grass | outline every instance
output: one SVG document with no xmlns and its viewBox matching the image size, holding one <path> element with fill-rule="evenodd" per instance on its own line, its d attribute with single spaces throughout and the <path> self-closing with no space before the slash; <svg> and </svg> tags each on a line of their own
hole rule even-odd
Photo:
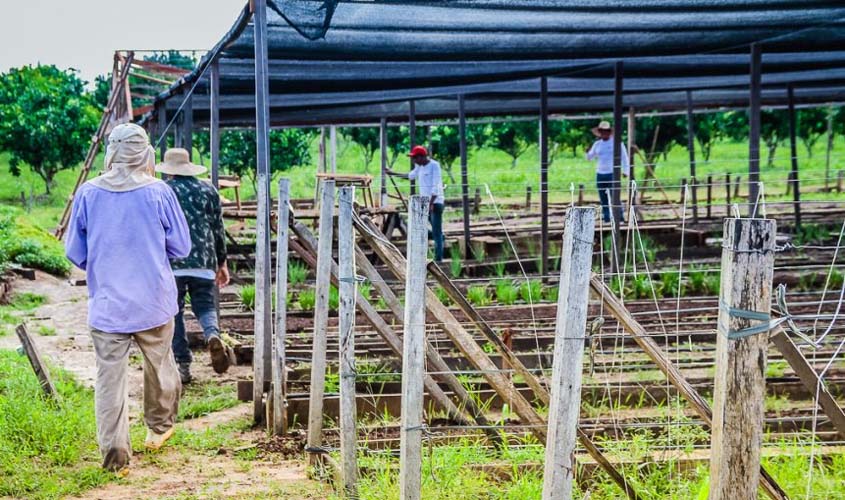
<svg viewBox="0 0 845 500">
<path fill-rule="evenodd" d="M 309 269 L 307 265 L 298 261 L 289 261 L 288 266 L 288 280 L 291 285 L 295 285 L 299 284 L 304 283 L 307 278 L 309 271 Z"/>
<path fill-rule="evenodd" d="M 39 500 L 75 495 L 115 479 L 115 475 L 102 471 L 96 441 L 96 429 L 94 415 L 93 392 L 77 384 L 71 376 L 62 370 L 53 368 L 51 373 L 62 401 L 58 403 L 45 399 L 38 382 L 30 367 L 26 358 L 13 351 L 0 350 L 0 497 L 6 496 Z"/>
<path fill-rule="evenodd" d="M 471 285 L 467 290 L 467 298 L 472 305 L 479 306 L 486 306 L 491 303 L 491 299 L 488 293 L 486 285 Z"/>
<path fill-rule="evenodd" d="M 249 310 L 254 310 L 255 304 L 255 300 L 256 290 L 254 285 L 251 284 L 242 286 L 238 291 L 239 298 L 241 302 L 242 306 Z"/>
<path fill-rule="evenodd" d="M 27 214 L 15 208 L 0 205 L 0 271 L 11 263 L 42 270 L 49 273 L 60 276 L 67 276 L 71 269 L 71 263 L 65 258 L 63 245 L 50 234 L 40 227 L 33 224 Z"/>
<path fill-rule="evenodd" d="M 515 286 L 511 280 L 507 279 L 500 279 L 495 282 L 495 289 L 496 299 L 499 304 L 506 305 L 511 305 L 515 303 L 519 295 L 519 288 Z"/>
<path fill-rule="evenodd" d="M 521 283 L 519 289 L 519 293 L 522 300 L 527 303 L 536 303 L 540 301 L 542 297 L 542 282 L 538 280 L 529 280 Z"/>
<path fill-rule="evenodd" d="M 301 310 L 306 311 L 310 311 L 314 309 L 316 298 L 314 289 L 306 289 L 302 290 L 298 293 L 298 304 Z"/>
<path fill-rule="evenodd" d="M 222 385 L 215 381 L 209 380 L 201 382 L 195 382 L 185 386 L 181 397 L 178 417 L 179 421 L 196 418 L 233 407 L 239 404 L 235 390 L 232 385 Z"/>
</svg>

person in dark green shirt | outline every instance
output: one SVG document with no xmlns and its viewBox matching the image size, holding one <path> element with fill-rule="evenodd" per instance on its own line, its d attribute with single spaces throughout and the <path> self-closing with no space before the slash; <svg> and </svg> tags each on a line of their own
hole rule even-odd
<svg viewBox="0 0 845 500">
<path fill-rule="evenodd" d="M 186 149 L 174 148 L 165 153 L 164 160 L 155 170 L 167 176 L 166 182 L 175 193 L 187 221 L 192 241 L 192 250 L 186 258 L 170 261 L 177 286 L 179 311 L 176 316 L 173 343 L 173 351 L 183 383 L 188 383 L 193 379 L 190 370 L 192 359 L 184 324 L 185 296 L 190 296 L 191 308 L 203 329 L 204 337 L 215 372 L 224 373 L 231 363 L 231 351 L 220 338 L 215 287 L 225 286 L 229 281 L 225 235 L 220 198 L 213 186 L 195 177 L 206 172 L 206 167 L 192 164 Z"/>
</svg>

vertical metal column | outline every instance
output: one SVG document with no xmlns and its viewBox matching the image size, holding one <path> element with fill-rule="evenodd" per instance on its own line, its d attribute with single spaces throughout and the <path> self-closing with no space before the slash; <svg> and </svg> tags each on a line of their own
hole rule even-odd
<svg viewBox="0 0 845 500">
<path fill-rule="evenodd" d="M 189 93 L 186 98 L 182 113 L 182 147 L 188 151 L 189 160 L 193 162 L 193 144 L 192 140 L 193 126 L 193 94 Z M 188 88 L 187 92 L 191 92 Z"/>
<path fill-rule="evenodd" d="M 761 115 L 761 53 L 760 46 L 756 43 L 752 43 L 750 53 L 750 99 L 749 124 L 749 217 L 757 218 L 757 204 L 759 192 Z"/>
<path fill-rule="evenodd" d="M 791 164 L 791 172 L 790 181 L 793 194 L 795 225 L 796 230 L 800 228 L 801 222 L 800 194 L 796 139 L 797 125 L 796 113 L 794 105 L 794 88 L 791 83 L 787 87 L 789 125 Z"/>
<path fill-rule="evenodd" d="M 615 225 L 618 226 L 623 219 L 621 200 L 621 158 L 622 136 L 623 96 L 623 61 L 616 61 L 614 68 L 614 96 L 613 119 L 613 181 L 611 207 L 614 215 Z"/>
<path fill-rule="evenodd" d="M 464 250 L 464 257 L 469 258 L 472 254 L 471 241 L 468 184 L 468 177 L 466 127 L 465 103 L 463 94 L 458 96 L 459 126 L 459 136 L 461 175 L 462 204 L 463 216 Z"/>
<path fill-rule="evenodd" d="M 386 118 L 381 118 L 380 123 L 380 132 L 379 136 L 380 148 L 380 186 L 379 191 L 380 193 L 379 206 L 385 206 L 388 204 L 387 191 L 387 175 L 386 171 L 387 167 L 387 127 Z"/>
<path fill-rule="evenodd" d="M 693 216 L 693 222 L 698 223 L 697 188 L 695 149 L 695 133 L 692 100 L 692 91 L 686 90 L 686 104 L 687 132 L 689 159 L 690 163 L 691 191 L 691 197 Z"/>
<path fill-rule="evenodd" d="M 166 102 L 161 102 L 156 104 L 156 116 L 158 137 L 160 152 L 160 158 L 163 162 L 163 159 L 168 147 L 167 140 L 167 119 Z"/>
<path fill-rule="evenodd" d="M 540 162 L 540 194 L 541 216 L 541 260 L 540 273 L 543 280 L 548 275 L 549 249 L 548 193 L 549 135 L 548 110 L 548 82 L 547 77 L 540 78 L 540 109 L 539 132 Z"/>
<path fill-rule="evenodd" d="M 267 30 L 267 0 L 254 0 L 255 55 L 256 138 L 257 196 L 255 288 L 254 353 L 253 365 L 254 373 L 253 387 L 254 407 L 254 421 L 261 422 L 264 418 L 263 394 L 265 381 L 271 373 L 271 343 L 272 326 L 271 315 L 272 311 L 270 269 L 270 233 L 269 229 L 270 195 L 269 154 L 269 116 Z"/>
<path fill-rule="evenodd" d="M 416 128 L 415 105 L 415 100 L 409 100 L 409 136 L 410 134 L 409 142 L 411 150 L 416 145 L 415 140 Z M 410 180 L 410 195 L 412 196 L 416 194 L 416 184 L 415 180 Z M 410 170 L 414 170 L 415 166 L 412 158 L 410 161 Z"/>
<path fill-rule="evenodd" d="M 211 64 L 210 81 L 210 114 L 209 137 L 209 142 L 211 166 L 211 175 L 212 183 L 215 189 L 219 189 L 219 160 L 220 138 L 219 102 L 220 98 L 219 67 L 219 63 L 216 58 Z"/>
</svg>

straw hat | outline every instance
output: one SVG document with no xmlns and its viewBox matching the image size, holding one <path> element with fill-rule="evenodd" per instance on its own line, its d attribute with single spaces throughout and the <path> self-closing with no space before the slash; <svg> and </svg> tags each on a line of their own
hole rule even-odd
<svg viewBox="0 0 845 500">
<path fill-rule="evenodd" d="M 155 170 L 157 172 L 169 175 L 186 176 L 196 176 L 207 172 L 207 168 L 203 166 L 192 164 L 189 159 L 189 155 L 186 149 L 178 148 L 173 148 L 166 151 L 164 157 L 164 161 L 156 166 Z"/>
<path fill-rule="evenodd" d="M 609 131 L 612 133 L 612 128 L 609 122 L 607 121 L 601 121 L 597 126 L 591 129 L 592 133 L 597 137 L 600 137 L 601 135 L 600 131 L 604 130 Z"/>
</svg>

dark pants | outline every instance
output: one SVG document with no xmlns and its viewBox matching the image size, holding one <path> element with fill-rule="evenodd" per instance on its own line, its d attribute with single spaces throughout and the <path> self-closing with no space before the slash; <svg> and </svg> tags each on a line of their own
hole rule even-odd
<svg viewBox="0 0 845 500">
<path fill-rule="evenodd" d="M 605 223 L 610 223 L 610 212 L 611 194 L 613 187 L 613 173 L 605 174 L 601 174 L 597 173 L 596 178 L 596 182 L 602 209 L 602 218 Z"/>
<path fill-rule="evenodd" d="M 205 341 L 207 342 L 211 336 L 219 335 L 219 329 L 217 319 L 217 311 L 215 301 L 215 285 L 214 280 L 185 276 L 187 277 L 176 277 L 177 296 L 179 311 L 175 317 L 175 325 L 172 346 L 176 363 L 189 363 L 193 360 L 188 344 L 188 340 L 184 322 L 185 294 L 190 296 L 191 309 L 202 327 Z"/>
<path fill-rule="evenodd" d="M 434 242 L 434 257 L 435 261 L 439 262 L 443 259 L 444 243 L 444 237 L 442 229 L 442 216 L 444 209 L 444 204 L 438 203 L 434 203 L 429 218 L 432 225 L 431 236 Z"/>
</svg>

